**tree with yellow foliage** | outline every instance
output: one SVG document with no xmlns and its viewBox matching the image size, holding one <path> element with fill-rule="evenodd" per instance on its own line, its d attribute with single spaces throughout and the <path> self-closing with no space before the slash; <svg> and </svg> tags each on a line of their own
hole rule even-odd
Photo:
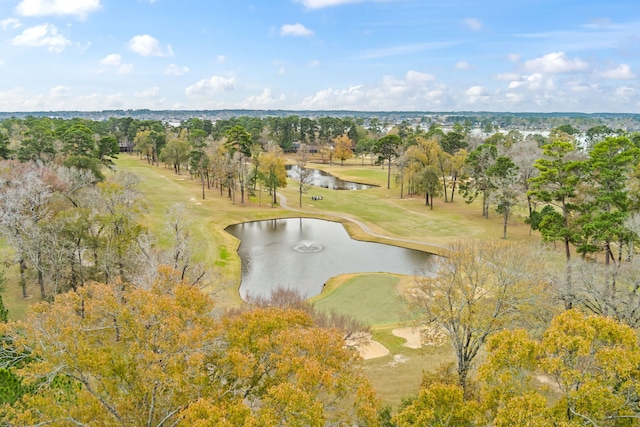
<svg viewBox="0 0 640 427">
<path fill-rule="evenodd" d="M 113 285 L 89 284 L 56 297 L 53 302 L 34 305 L 24 321 L 1 324 L 2 344 L 0 362 L 12 355 L 20 358 L 21 364 L 9 366 L 10 374 L 19 378 L 22 392 L 11 405 L 0 406 L 0 422 L 4 425 L 185 426 L 212 425 L 221 426 L 327 425 L 373 425 L 377 415 L 377 400 L 372 388 L 360 371 L 360 357 L 353 349 L 345 348 L 341 331 L 316 326 L 312 317 L 304 310 L 267 308 L 228 314 L 221 318 L 214 318 L 212 301 L 196 287 L 174 282 L 175 273 L 163 267 L 157 280 L 148 287 L 137 287 L 119 282 Z"/>
<path fill-rule="evenodd" d="M 212 353 L 208 361 L 209 366 L 217 368 L 210 376 L 212 394 L 203 398 L 186 410 L 185 415 L 188 425 L 211 425 L 203 423 L 212 416 L 216 416 L 216 425 L 270 426 L 285 425 L 323 426 L 328 425 L 374 425 L 377 415 L 377 402 L 372 387 L 359 370 L 359 356 L 354 350 L 345 348 L 342 335 L 338 330 L 316 327 L 310 314 L 302 309 L 284 309 L 269 307 L 228 315 L 223 320 L 222 335 L 225 351 Z"/>
<path fill-rule="evenodd" d="M 488 409 L 495 414 L 494 426 L 511 426 L 516 425 L 539 426 L 555 425 L 560 426 L 627 426 L 638 425 L 640 418 L 639 396 L 640 392 L 640 352 L 635 331 L 630 327 L 605 316 L 583 314 L 573 308 L 556 316 L 540 340 L 533 339 L 523 330 L 505 331 L 495 335 L 489 342 L 487 360 L 480 369 L 480 379 L 483 383 L 483 397 Z M 551 385 L 544 394 L 533 380 L 534 376 Z"/>
<path fill-rule="evenodd" d="M 259 161 L 258 172 L 260 175 L 260 179 L 267 188 L 272 196 L 272 203 L 274 206 L 277 202 L 277 197 L 276 193 L 278 188 L 285 188 L 287 185 L 287 174 L 285 166 L 286 160 L 283 152 L 281 148 L 275 145 L 272 145 L 260 156 Z"/>
<path fill-rule="evenodd" d="M 334 147 L 334 153 L 335 158 L 341 161 L 341 165 L 343 165 L 345 160 L 347 160 L 353 157 L 353 143 L 349 137 L 345 134 L 333 139 Z"/>
<path fill-rule="evenodd" d="M 149 289 L 141 289 L 122 284 L 115 286 L 91 284 L 58 296 L 54 302 L 36 304 L 24 321 L 7 324 L 4 331 L 15 351 L 29 354 L 30 361 L 16 371 L 23 379 L 23 385 L 32 387 L 35 392 L 26 394 L 10 408 L 4 408 L 3 421 L 11 425 L 98 425 L 102 426 L 143 425 L 156 426 L 174 424 L 185 407 L 201 395 L 206 378 L 206 356 L 218 349 L 217 326 L 210 315 L 211 301 L 196 288 L 181 284 L 175 286 L 161 278 Z"/>
</svg>

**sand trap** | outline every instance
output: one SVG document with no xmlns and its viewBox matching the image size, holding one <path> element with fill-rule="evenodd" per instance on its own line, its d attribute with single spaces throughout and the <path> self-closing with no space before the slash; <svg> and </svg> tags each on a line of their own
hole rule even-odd
<svg viewBox="0 0 640 427">
<path fill-rule="evenodd" d="M 405 339 L 406 343 L 402 344 L 406 347 L 416 349 L 422 347 L 422 345 L 434 345 L 438 346 L 443 344 L 446 338 L 446 337 L 443 333 L 439 332 L 434 328 L 426 326 L 420 327 L 411 327 L 399 328 L 392 330 L 392 334 L 398 337 Z"/>
<path fill-rule="evenodd" d="M 380 343 L 371 339 L 370 341 L 362 345 L 358 346 L 358 349 L 362 357 L 366 360 L 385 356 L 389 354 L 389 350 Z"/>
<path fill-rule="evenodd" d="M 358 350 L 361 356 L 366 360 L 385 356 L 390 353 L 389 350 L 380 343 L 376 341 L 371 339 L 371 334 L 363 334 L 351 340 L 347 340 L 347 345 L 354 347 Z"/>
</svg>

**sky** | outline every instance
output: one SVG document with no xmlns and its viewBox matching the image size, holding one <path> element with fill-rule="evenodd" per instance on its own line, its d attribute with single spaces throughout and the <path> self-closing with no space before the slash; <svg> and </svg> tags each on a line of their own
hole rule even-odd
<svg viewBox="0 0 640 427">
<path fill-rule="evenodd" d="M 640 113 L 640 0 L 311 0 L 0 0 L 0 112 L 132 109 L 173 110 L 240 109 L 402 111 L 586 112 Z"/>
</svg>

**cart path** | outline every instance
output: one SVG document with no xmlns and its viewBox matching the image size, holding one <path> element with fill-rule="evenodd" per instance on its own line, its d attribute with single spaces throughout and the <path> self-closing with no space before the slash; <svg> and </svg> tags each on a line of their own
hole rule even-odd
<svg viewBox="0 0 640 427">
<path fill-rule="evenodd" d="M 418 240 L 408 239 L 397 237 L 393 237 L 373 232 L 365 223 L 348 215 L 334 212 L 328 212 L 326 213 L 351 222 L 357 225 L 366 233 L 373 236 L 393 241 L 408 243 L 425 245 L 440 248 L 446 248 L 445 245 Z M 283 194 L 278 194 L 279 198 L 279 205 L 286 210 L 308 214 L 310 213 L 303 210 L 290 207 L 287 203 L 287 199 Z"/>
</svg>

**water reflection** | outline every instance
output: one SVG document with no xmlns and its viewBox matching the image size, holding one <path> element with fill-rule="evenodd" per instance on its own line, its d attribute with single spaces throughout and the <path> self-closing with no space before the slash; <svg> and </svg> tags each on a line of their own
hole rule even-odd
<svg viewBox="0 0 640 427">
<path fill-rule="evenodd" d="M 247 295 L 267 296 L 278 287 L 298 289 L 302 295 L 309 297 L 320 293 L 325 282 L 333 276 L 348 273 L 383 272 L 416 275 L 423 275 L 430 269 L 433 255 L 420 251 L 382 244 L 352 240 L 341 223 L 305 218 L 293 218 L 259 221 L 239 224 L 227 227 L 226 231 L 242 241 L 238 250 L 242 263 L 242 276 L 240 292 L 242 298 L 246 299 Z"/>
<path fill-rule="evenodd" d="M 307 170 L 311 171 L 311 175 L 309 179 L 309 184 L 314 186 L 338 190 L 362 190 L 375 187 L 376 186 L 342 180 L 322 170 L 308 168 Z M 288 177 L 297 180 L 299 179 L 299 168 L 295 165 L 286 165 Z"/>
</svg>

